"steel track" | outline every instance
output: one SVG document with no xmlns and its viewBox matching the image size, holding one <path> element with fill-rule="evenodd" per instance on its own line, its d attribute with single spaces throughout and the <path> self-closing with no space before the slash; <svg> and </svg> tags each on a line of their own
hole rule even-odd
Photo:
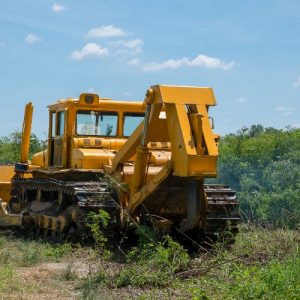
<svg viewBox="0 0 300 300">
<path fill-rule="evenodd" d="M 220 184 L 207 184 L 203 187 L 206 194 L 208 207 L 207 208 L 206 216 L 205 233 L 208 238 L 215 239 L 222 236 L 225 232 L 228 240 L 234 239 L 234 237 L 238 232 L 238 225 L 240 222 L 240 217 L 238 209 L 239 208 L 239 204 L 236 197 L 236 193 L 232 190 L 228 186 Z"/>
<path fill-rule="evenodd" d="M 62 193 L 65 198 L 71 199 L 70 205 L 78 205 L 78 208 L 86 212 L 93 211 L 97 212 L 100 209 L 106 210 L 111 216 L 114 223 L 119 222 L 120 209 L 118 204 L 115 199 L 111 196 L 111 192 L 109 189 L 109 184 L 105 181 L 63 181 L 55 179 L 14 179 L 13 184 L 12 194 L 17 200 L 23 192 L 36 191 Z M 238 211 L 238 203 L 235 192 L 231 190 L 228 186 L 219 184 L 205 184 L 204 189 L 207 199 L 206 223 L 203 231 L 206 238 L 213 242 L 226 234 L 226 239 L 230 241 L 234 240 L 234 236 L 238 233 L 238 225 L 240 221 L 240 217 Z M 114 231 L 107 228 L 104 233 L 109 238 L 114 237 Z M 51 214 L 51 212 L 44 211 L 45 216 Z M 50 199 L 55 203 L 59 199 Z M 61 210 L 58 210 L 61 215 L 65 212 Z M 30 203 L 33 199 L 25 199 Z"/>
</svg>

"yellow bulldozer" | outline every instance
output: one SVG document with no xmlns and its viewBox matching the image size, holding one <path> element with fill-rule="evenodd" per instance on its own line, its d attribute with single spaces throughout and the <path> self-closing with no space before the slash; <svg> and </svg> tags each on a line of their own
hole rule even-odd
<svg viewBox="0 0 300 300">
<path fill-rule="evenodd" d="M 238 224 L 240 220 L 235 192 L 225 185 L 204 183 L 206 178 L 213 178 L 217 176 L 218 143 L 220 137 L 212 131 L 212 120 L 208 114 L 209 107 L 217 104 L 211 88 L 156 85 L 148 89 L 143 102 L 117 101 L 100 97 L 96 94 L 82 93 L 78 99 L 70 98 L 60 100 L 49 106 L 49 129 L 47 149 L 34 155 L 30 162 L 28 157 L 33 109 L 32 103 L 27 104 L 24 117 L 21 156 L 20 162 L 13 166 L 0 166 L 0 227 L 15 226 L 46 236 L 68 238 L 74 236 L 83 237 L 86 233 L 87 214 L 92 211 L 96 212 L 102 209 L 109 213 L 110 219 L 107 235 L 112 237 L 132 224 L 150 224 L 159 230 L 170 233 L 175 232 L 198 242 L 204 239 L 214 240 L 225 234 L 231 238 L 238 232 Z"/>
</svg>

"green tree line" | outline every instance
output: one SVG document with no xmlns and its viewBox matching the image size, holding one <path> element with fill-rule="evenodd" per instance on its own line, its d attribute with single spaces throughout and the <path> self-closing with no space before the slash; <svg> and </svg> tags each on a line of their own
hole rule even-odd
<svg viewBox="0 0 300 300">
<path fill-rule="evenodd" d="M 244 127 L 236 133 L 227 135 L 220 139 L 218 173 L 217 182 L 227 184 L 236 191 L 240 202 L 240 207 L 241 213 L 245 221 L 276 226 L 287 226 L 294 228 L 300 225 L 300 129 L 287 128 L 286 130 L 279 130 L 272 128 L 265 128 L 260 125 L 252 125 L 251 128 Z"/>
<path fill-rule="evenodd" d="M 15 131 L 5 137 L 0 137 L 0 164 L 13 164 L 20 161 L 20 152 L 22 140 L 22 133 L 18 131 Z M 34 155 L 33 154 L 43 150 L 45 147 L 45 143 L 39 139 L 37 137 L 35 134 L 31 134 L 29 154 L 30 158 Z"/>
</svg>

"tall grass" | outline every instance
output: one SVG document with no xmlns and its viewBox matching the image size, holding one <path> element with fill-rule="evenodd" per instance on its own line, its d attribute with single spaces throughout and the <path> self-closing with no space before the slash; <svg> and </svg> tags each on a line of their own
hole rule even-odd
<svg viewBox="0 0 300 300">
<path fill-rule="evenodd" d="M 242 225 L 234 243 L 230 248 L 220 243 L 208 250 L 201 249 L 191 255 L 179 244 L 166 235 L 160 240 L 147 232 L 148 239 L 142 236 L 136 247 L 123 253 L 126 257 L 122 261 L 116 260 L 116 256 L 103 256 L 103 252 L 98 249 L 74 247 L 68 244 L 60 245 L 53 245 L 40 241 L 34 241 L 24 240 L 7 236 L 0 236 L 0 298 L 6 299 L 12 294 L 25 298 L 35 293 L 41 293 L 45 290 L 50 290 L 57 286 L 65 290 L 66 295 L 75 296 L 84 299 L 213 299 L 299 299 L 300 291 L 300 256 L 299 252 L 300 236 L 299 231 L 286 229 L 274 229 Z M 18 275 L 20 270 L 33 269 L 46 262 L 57 263 L 62 266 L 54 272 L 48 280 L 41 283 L 38 278 L 32 277 L 29 282 L 24 280 Z"/>
</svg>

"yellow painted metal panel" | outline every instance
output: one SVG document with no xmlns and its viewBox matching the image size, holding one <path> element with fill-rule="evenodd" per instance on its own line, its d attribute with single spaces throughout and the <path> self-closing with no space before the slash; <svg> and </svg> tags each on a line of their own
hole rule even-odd
<svg viewBox="0 0 300 300">
<path fill-rule="evenodd" d="M 15 169 L 14 165 L 4 165 L 0 166 L 0 181 L 9 182 L 10 182 L 13 177 L 15 174 L 14 169 Z"/>
<path fill-rule="evenodd" d="M 198 176 L 203 178 L 206 177 L 216 177 L 217 173 L 217 158 L 218 157 L 197 155 L 198 156 L 190 156 L 188 157 L 189 167 L 189 176 Z"/>
<path fill-rule="evenodd" d="M 8 227 L 15 226 L 20 227 L 22 224 L 22 215 L 20 214 L 4 214 L 0 215 L 0 226 L 3 227 Z"/>
<path fill-rule="evenodd" d="M 48 163 L 48 151 L 46 150 L 39 152 L 33 155 L 31 162 L 34 166 L 46 167 Z"/>
<path fill-rule="evenodd" d="M 4 202 L 8 202 L 10 198 L 11 187 L 11 183 L 9 182 L 1 182 L 0 180 L 0 197 Z"/>
<path fill-rule="evenodd" d="M 187 148 L 185 147 L 185 143 L 186 137 L 184 137 L 185 132 L 182 129 L 181 123 L 180 123 L 177 109 L 176 105 L 172 104 L 168 104 L 166 107 L 166 112 L 168 128 L 169 135 L 171 143 L 173 168 L 174 170 L 174 175 L 179 176 L 187 176 L 187 171 L 188 173 L 187 166 L 188 162 L 187 161 Z"/>
<path fill-rule="evenodd" d="M 155 92 L 155 101 L 160 102 L 168 103 L 187 104 L 195 104 L 212 105 L 210 106 L 216 105 L 216 102 L 212 88 L 206 87 L 198 87 L 176 86 L 170 86 L 159 85 L 151 87 Z"/>
<path fill-rule="evenodd" d="M 183 139 L 184 144 L 183 146 L 185 147 L 187 155 L 197 155 L 196 150 L 194 142 L 192 135 L 191 128 L 187 114 L 186 110 L 185 105 L 181 104 L 175 104 L 177 118 L 178 118 L 177 124 L 178 128 L 177 133 L 178 135 L 181 134 Z M 169 104 L 165 105 L 168 106 L 168 105 Z"/>
<path fill-rule="evenodd" d="M 203 116 L 202 121 L 203 134 L 205 143 L 207 148 L 208 154 L 208 155 L 213 156 L 218 156 L 218 148 L 214 138 L 215 136 L 212 131 L 210 123 L 206 106 L 202 105 L 197 105 L 198 112 Z"/>
<path fill-rule="evenodd" d="M 73 138 L 72 141 L 72 146 L 75 148 L 104 148 L 114 150 L 119 150 L 124 144 L 127 140 L 128 139 L 122 138 L 124 139 L 112 138 L 94 137 L 90 137 L 86 136 L 88 137 Z"/>
<path fill-rule="evenodd" d="M 10 198 L 11 185 L 11 181 L 13 178 L 15 174 L 13 165 L 8 165 L 10 166 L 0 166 L 0 197 L 3 201 L 7 202 Z"/>
<path fill-rule="evenodd" d="M 102 169 L 103 165 L 107 165 L 110 164 L 111 166 L 111 161 L 114 156 L 115 155 L 111 152 L 107 150 L 103 149 L 75 149 L 73 152 L 73 156 L 72 167 L 86 169 Z"/>
</svg>

